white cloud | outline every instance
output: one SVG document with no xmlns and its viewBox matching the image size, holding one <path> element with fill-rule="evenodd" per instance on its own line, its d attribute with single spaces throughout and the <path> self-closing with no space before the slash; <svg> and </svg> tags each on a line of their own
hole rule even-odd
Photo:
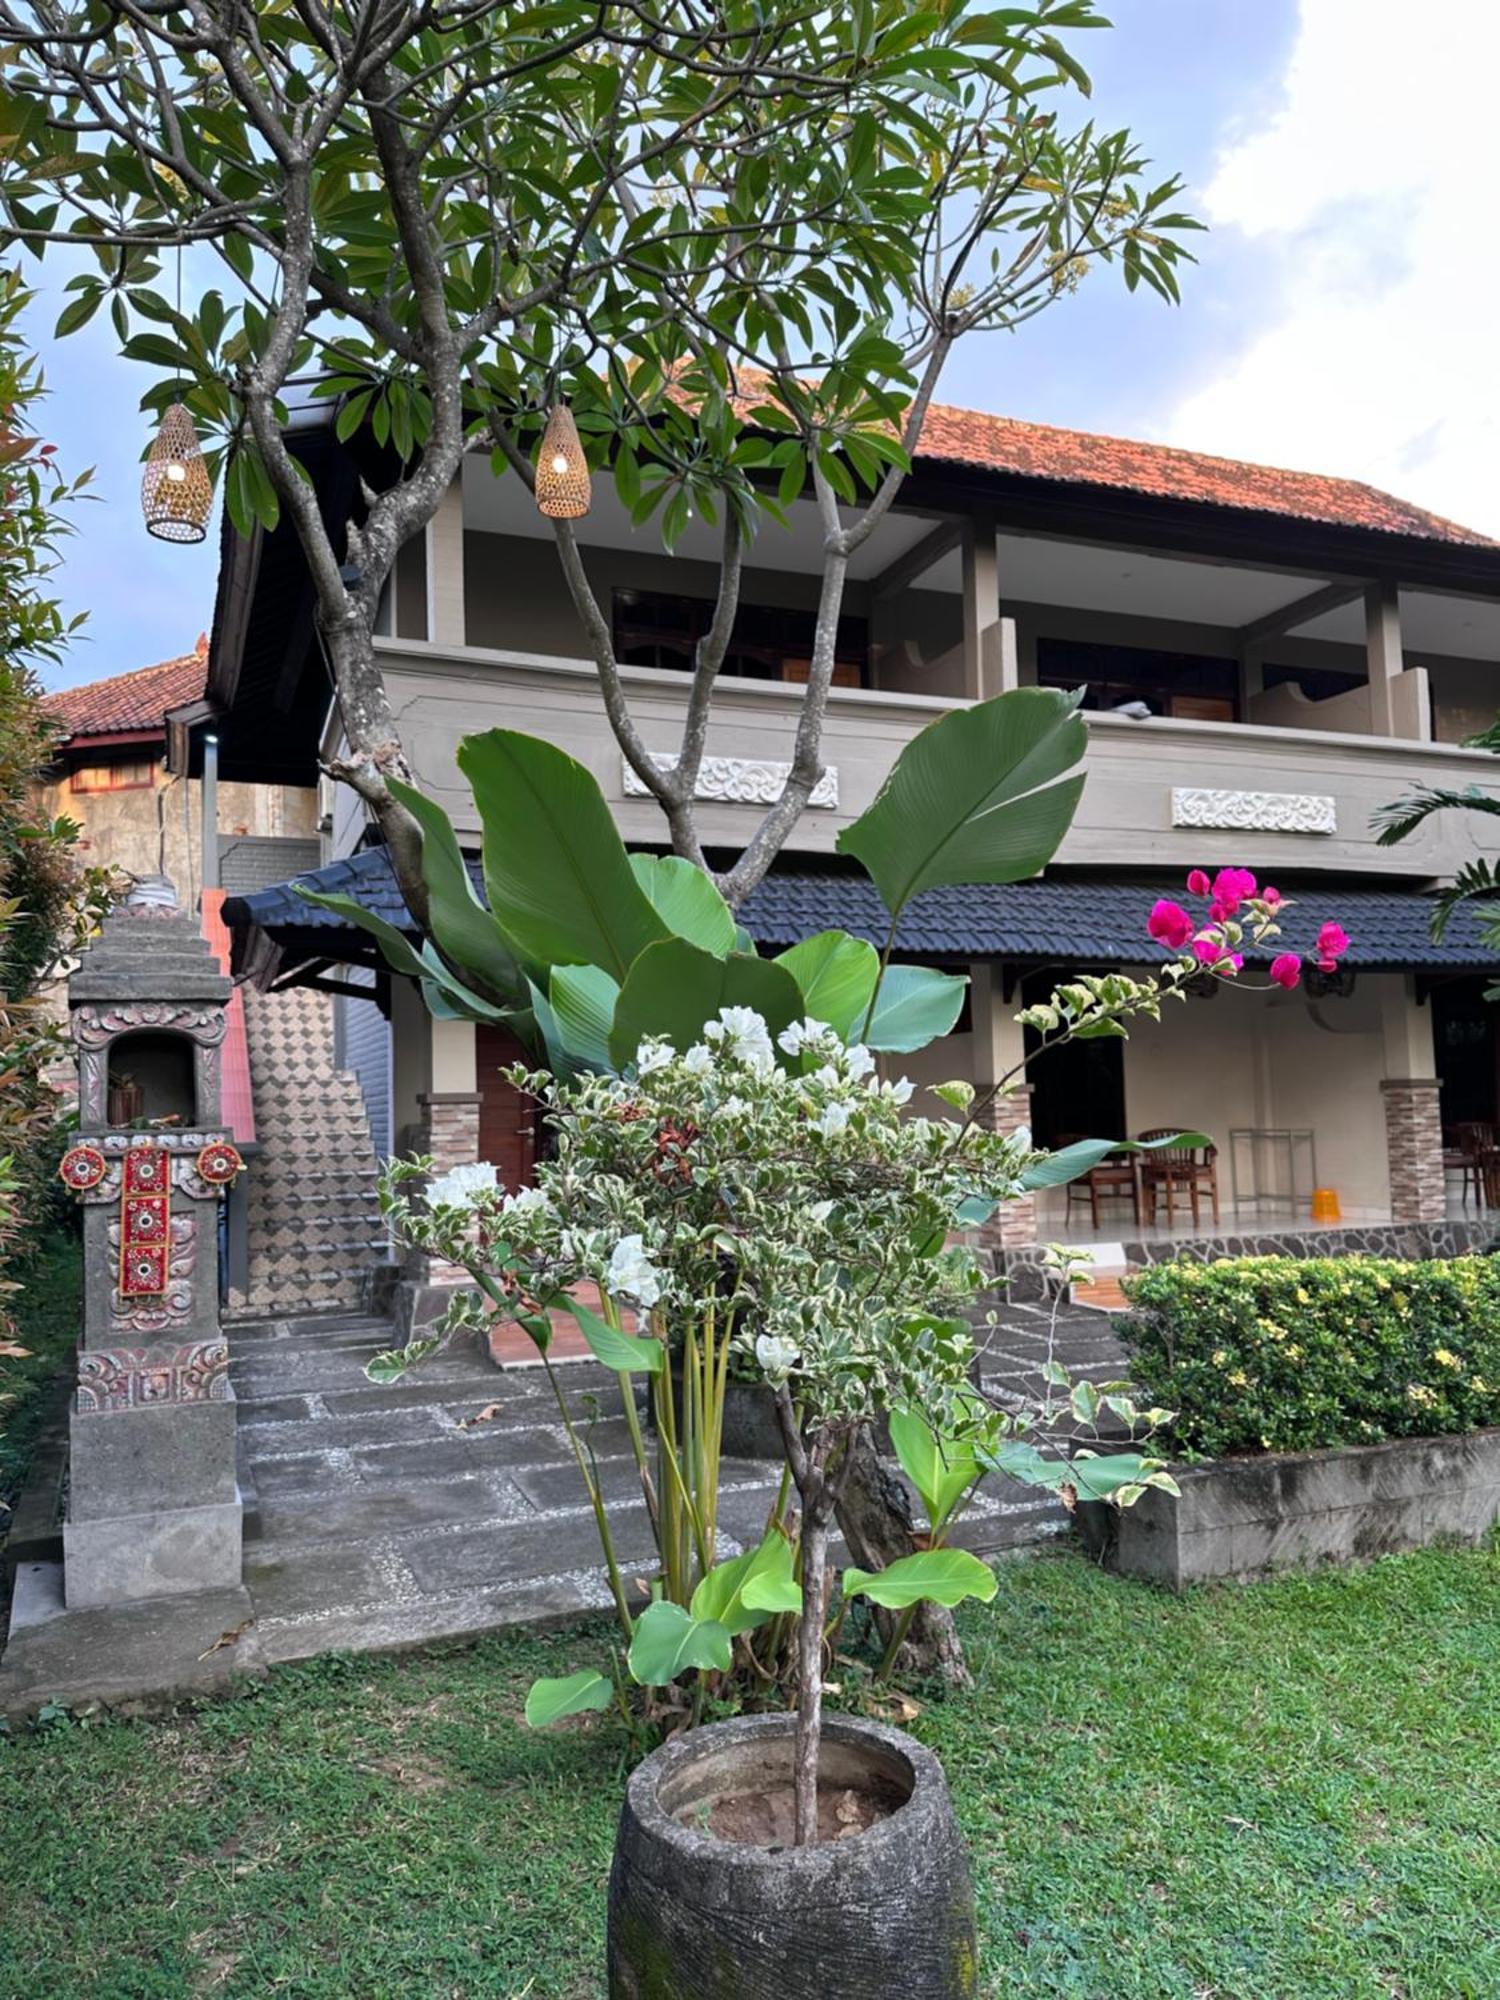
<svg viewBox="0 0 1500 2000">
<path fill-rule="evenodd" d="M 1205 259 L 1240 233 L 1273 281 L 1260 322 L 1174 409 L 1166 430 L 1172 442 L 1265 462 L 1363 478 L 1486 532 L 1500 535 L 1500 267 L 1493 227 L 1494 89 L 1500 70 L 1500 5 L 1494 0 L 1432 0 L 1415 11 L 1405 0 L 1303 0 L 1280 105 L 1265 125 L 1228 138 L 1200 207 L 1218 234 L 1206 240 Z"/>
</svg>

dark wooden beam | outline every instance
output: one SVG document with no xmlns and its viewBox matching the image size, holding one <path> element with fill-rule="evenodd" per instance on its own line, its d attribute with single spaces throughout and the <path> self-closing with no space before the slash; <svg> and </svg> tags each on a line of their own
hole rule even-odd
<svg viewBox="0 0 1500 2000">
<path fill-rule="evenodd" d="M 1328 584 L 1239 628 L 1237 638 L 1241 649 L 1283 636 L 1325 614 L 1362 597 L 1365 583 L 1337 582 Z"/>
<path fill-rule="evenodd" d="M 895 559 L 869 583 L 870 602 L 897 594 L 912 584 L 939 560 L 960 544 L 963 534 L 963 521 L 956 519 L 941 521 L 906 552 Z"/>
</svg>

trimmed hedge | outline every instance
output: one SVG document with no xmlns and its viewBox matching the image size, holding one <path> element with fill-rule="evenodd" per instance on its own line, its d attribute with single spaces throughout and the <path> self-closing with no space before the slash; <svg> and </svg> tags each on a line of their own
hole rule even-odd
<svg viewBox="0 0 1500 2000">
<path fill-rule="evenodd" d="M 1316 1449 L 1500 1426 L 1500 1259 L 1473 1257 L 1420 1263 L 1359 1257 L 1317 1260 L 1265 1257 L 1155 1265 L 1124 1282 L 1132 1313 L 1117 1322 L 1141 1401 L 1178 1412 L 1167 1438 L 1171 1449 L 1204 1456 Z"/>
</svg>

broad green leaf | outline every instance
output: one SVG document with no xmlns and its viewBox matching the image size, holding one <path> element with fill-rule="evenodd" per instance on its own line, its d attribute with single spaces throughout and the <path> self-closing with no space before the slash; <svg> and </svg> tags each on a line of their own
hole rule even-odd
<svg viewBox="0 0 1500 2000">
<path fill-rule="evenodd" d="M 601 1364 L 617 1372 L 660 1372 L 664 1351 L 661 1341 L 630 1335 L 613 1327 L 590 1309 L 571 1297 L 563 1302 L 576 1321 L 592 1353 Z"/>
<path fill-rule="evenodd" d="M 900 1559 L 875 1573 L 850 1567 L 842 1576 L 845 1596 L 864 1596 L 887 1609 L 904 1609 L 926 1600 L 952 1607 L 972 1596 L 988 1603 L 996 1593 L 998 1582 L 992 1569 L 967 1550 L 945 1548 L 921 1552 Z"/>
<path fill-rule="evenodd" d="M 296 881 L 291 886 L 303 900 L 334 912 L 375 938 L 388 965 L 396 972 L 438 989 L 453 1017 L 501 1022 L 512 1018 L 507 1010 L 493 1005 L 461 984 L 424 943 L 419 951 L 399 929 L 346 894 L 317 892 Z"/>
<path fill-rule="evenodd" d="M 647 1607 L 637 1620 L 628 1659 L 631 1675 L 641 1685 L 662 1686 L 690 1669 L 728 1671 L 732 1657 L 731 1635 L 718 1620 L 697 1618 L 689 1611 L 670 1601 L 658 1601 Z"/>
<path fill-rule="evenodd" d="M 940 1438 L 923 1413 L 911 1407 L 890 1412 L 889 1423 L 892 1445 L 898 1460 L 919 1495 L 934 1534 L 941 1531 L 951 1513 L 980 1474 L 980 1467 L 970 1439 Z"/>
<path fill-rule="evenodd" d="M 772 1530 L 755 1550 L 716 1565 L 705 1575 L 692 1595 L 691 1610 L 695 1618 L 716 1620 L 733 1636 L 759 1626 L 775 1613 L 801 1611 L 802 1592 L 794 1577 L 791 1545 L 784 1536 Z"/>
<path fill-rule="evenodd" d="M 889 1052 L 910 1052 L 922 1049 L 935 1040 L 951 1032 L 961 1012 L 968 983 L 966 976 L 948 974 L 929 967 L 889 964 L 881 983 L 870 1027 L 860 1037 L 873 1049 Z"/>
<path fill-rule="evenodd" d="M 506 936 L 525 959 L 542 964 L 592 964 L 621 981 L 646 947 L 668 936 L 668 929 L 640 888 L 605 801 L 590 771 L 557 747 L 520 732 L 497 729 L 463 739 L 457 761 L 471 785 L 484 831 L 483 858 L 488 903 Z"/>
<path fill-rule="evenodd" d="M 712 880 L 699 868 L 677 856 L 658 857 L 644 854 L 631 854 L 629 863 L 645 896 L 670 931 L 715 956 L 722 957 L 735 948 L 736 928 L 735 918 Z"/>
<path fill-rule="evenodd" d="M 790 972 L 801 990 L 805 1016 L 828 1023 L 842 1038 L 853 1039 L 862 1028 L 879 969 L 879 958 L 873 946 L 842 931 L 830 930 L 811 936 L 778 955 L 775 962 Z"/>
<path fill-rule="evenodd" d="M 557 966 L 552 967 L 549 984 L 550 1006 L 563 1042 L 568 1052 L 593 1069 L 607 1071 L 612 1067 L 608 1043 L 620 986 L 608 973 L 595 966 Z"/>
<path fill-rule="evenodd" d="M 514 1007 L 523 1000 L 524 975 L 497 922 L 479 898 L 452 825 L 443 809 L 415 788 L 393 777 L 387 779 L 389 791 L 416 819 L 422 835 L 421 868 L 428 895 L 429 926 L 433 943 L 449 964 L 473 975 L 482 985 Z"/>
<path fill-rule="evenodd" d="M 1143 1489 L 1149 1484 L 1157 1484 L 1174 1496 L 1178 1491 L 1174 1480 L 1159 1470 L 1161 1461 L 1148 1459 L 1135 1452 L 1106 1455 L 1079 1454 L 1066 1464 L 1066 1482 L 1076 1486 L 1080 1498 L 1127 1504 L 1126 1491 L 1133 1487 Z M 1130 1500 L 1140 1497 L 1138 1491 L 1129 1495 Z"/>
<path fill-rule="evenodd" d="M 1023 1190 L 1032 1191 L 1061 1186 L 1089 1172 L 1114 1153 L 1145 1153 L 1181 1147 L 1201 1148 L 1211 1143 L 1205 1135 L 1197 1133 L 1176 1133 L 1158 1141 L 1083 1140 L 1041 1157 L 1026 1167 L 1020 1180 Z"/>
<path fill-rule="evenodd" d="M 647 947 L 631 967 L 617 1000 L 609 1045 L 611 1059 L 618 1069 L 632 1061 L 644 1036 L 663 1036 L 681 1053 L 701 1039 L 704 1026 L 728 1006 L 751 1007 L 765 1017 L 773 1038 L 801 1014 L 802 996 L 792 975 L 772 961 L 733 953 L 720 959 L 676 937 Z"/>
<path fill-rule="evenodd" d="M 540 1729 L 572 1715 L 608 1708 L 614 1696 L 614 1686 L 610 1679 L 596 1670 L 586 1669 L 561 1678 L 540 1678 L 532 1684 L 525 1702 L 525 1719 L 529 1727 Z"/>
<path fill-rule="evenodd" d="M 1016 689 L 940 718 L 906 745 L 870 808 L 838 836 L 838 851 L 856 856 L 866 867 L 894 919 L 917 893 L 940 884 L 1011 883 L 1038 873 L 1054 855 L 1072 821 L 1084 777 L 1063 778 L 1083 758 L 1087 731 L 1077 712 L 1080 697 L 1049 689 Z"/>
</svg>

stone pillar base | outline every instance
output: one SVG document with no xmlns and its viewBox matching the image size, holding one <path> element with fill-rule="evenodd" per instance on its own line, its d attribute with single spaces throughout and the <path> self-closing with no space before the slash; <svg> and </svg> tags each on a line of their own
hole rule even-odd
<svg viewBox="0 0 1500 2000">
<path fill-rule="evenodd" d="M 1447 1211 L 1438 1080 L 1434 1078 L 1390 1078 L 1381 1082 L 1385 1116 L 1392 1219 L 1397 1222 L 1429 1223 L 1443 1220 Z"/>
<path fill-rule="evenodd" d="M 69 1610 L 194 1592 L 238 1587 L 241 1580 L 242 1508 L 238 1495 L 231 1501 L 201 1506 L 116 1515 L 109 1518 L 64 1523 L 65 1595 Z"/>
<path fill-rule="evenodd" d="M 455 1267 L 433 1264 L 433 1278 L 405 1276 L 396 1283 L 392 1291 L 391 1309 L 396 1345 L 404 1345 L 414 1338 L 430 1333 L 446 1311 L 449 1303 L 458 1292 L 476 1289 L 466 1272 L 457 1272 L 455 1282 L 441 1282 L 435 1274 L 453 1272 Z"/>
</svg>

